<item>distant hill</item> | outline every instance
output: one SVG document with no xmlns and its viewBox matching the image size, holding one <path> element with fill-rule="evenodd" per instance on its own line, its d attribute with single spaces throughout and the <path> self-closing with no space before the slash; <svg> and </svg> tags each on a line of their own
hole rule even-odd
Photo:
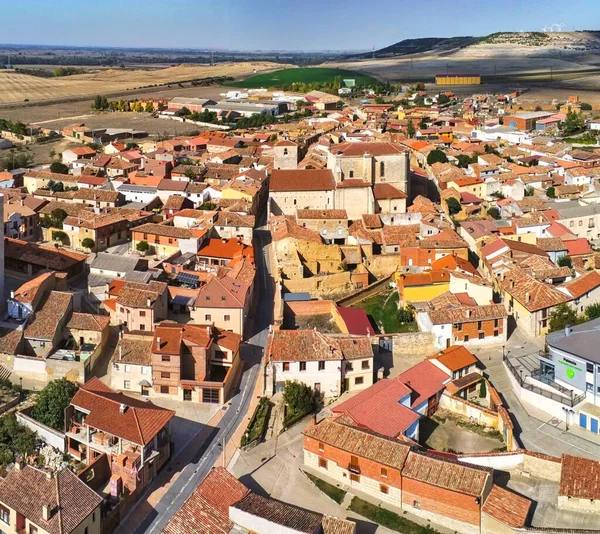
<svg viewBox="0 0 600 534">
<path fill-rule="evenodd" d="M 461 37 L 441 38 L 435 37 L 408 39 L 404 40 L 374 52 L 375 58 L 380 58 L 407 55 L 432 51 L 440 51 L 461 48 L 476 42 L 479 38 L 467 36 Z M 373 57 L 373 52 L 361 54 L 354 57 L 367 59 Z"/>
</svg>

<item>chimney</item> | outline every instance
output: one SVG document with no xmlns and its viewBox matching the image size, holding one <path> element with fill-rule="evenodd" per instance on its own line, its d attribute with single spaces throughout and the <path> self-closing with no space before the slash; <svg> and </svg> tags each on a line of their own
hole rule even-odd
<svg viewBox="0 0 600 534">
<path fill-rule="evenodd" d="M 211 332 L 211 327 L 207 325 L 206 328 L 207 336 L 209 336 L 210 338 Z"/>
<path fill-rule="evenodd" d="M 569 324 L 568 323 L 565 327 L 565 336 L 568 337 L 571 335 L 572 331 L 572 326 Z"/>
<path fill-rule="evenodd" d="M 11 291 L 10 294 L 10 298 L 13 299 L 15 298 L 15 291 Z"/>
<path fill-rule="evenodd" d="M 222 242 L 226 244 L 227 243 L 227 239 L 226 238 L 222 238 Z"/>
<path fill-rule="evenodd" d="M 156 346 L 157 350 L 160 350 L 161 346 L 161 339 L 160 337 L 156 337 Z"/>
<path fill-rule="evenodd" d="M 44 504 L 42 508 L 42 517 L 44 521 L 49 521 L 51 517 L 51 506 L 48 504 Z"/>
<path fill-rule="evenodd" d="M 318 415 L 314 414 L 312 416 L 312 427 L 315 427 L 317 424 L 317 416 Z"/>
<path fill-rule="evenodd" d="M 147 297 L 146 302 L 148 308 L 150 308 L 152 306 L 152 302 L 150 297 Z"/>
<path fill-rule="evenodd" d="M 525 301 L 527 305 L 530 301 L 530 294 L 531 293 L 527 292 L 525 294 Z"/>
<path fill-rule="evenodd" d="M 122 403 L 121 403 L 119 408 L 120 414 L 124 414 L 127 410 L 127 405 Z"/>
</svg>

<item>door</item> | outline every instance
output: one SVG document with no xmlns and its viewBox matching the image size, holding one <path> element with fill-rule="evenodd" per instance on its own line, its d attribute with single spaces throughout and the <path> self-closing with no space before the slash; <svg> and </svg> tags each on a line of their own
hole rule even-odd
<svg viewBox="0 0 600 534">
<path fill-rule="evenodd" d="M 592 432 L 597 434 L 598 432 L 598 420 L 594 418 L 590 418 L 590 427 Z"/>
<path fill-rule="evenodd" d="M 146 386 L 142 386 L 141 389 L 141 395 L 144 396 L 149 396 L 149 388 Z"/>
<path fill-rule="evenodd" d="M 579 421 L 580 427 L 585 428 L 587 428 L 587 415 L 583 413 L 580 413 Z"/>
<path fill-rule="evenodd" d="M 430 397 L 428 402 L 427 417 L 430 417 L 435 414 L 436 411 L 438 407 L 438 399 L 436 395 Z"/>
</svg>

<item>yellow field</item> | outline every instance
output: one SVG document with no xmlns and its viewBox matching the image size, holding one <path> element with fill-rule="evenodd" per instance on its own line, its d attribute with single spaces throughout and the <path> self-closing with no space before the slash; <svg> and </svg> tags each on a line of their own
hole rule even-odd
<svg viewBox="0 0 600 534">
<path fill-rule="evenodd" d="M 17 103 L 25 101 L 41 101 L 110 93 L 157 84 L 174 83 L 187 80 L 220 76 L 228 76 L 236 78 L 248 76 L 255 72 L 284 68 L 288 66 L 269 62 L 241 62 L 218 64 L 214 66 L 184 65 L 157 70 L 124 70 L 112 69 L 78 75 L 52 78 L 44 78 L 11 72 L 0 71 L 0 104 Z"/>
</svg>

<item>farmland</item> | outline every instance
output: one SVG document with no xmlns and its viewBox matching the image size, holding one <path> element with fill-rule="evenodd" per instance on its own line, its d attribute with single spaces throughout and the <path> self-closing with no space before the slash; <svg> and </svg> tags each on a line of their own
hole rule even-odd
<svg viewBox="0 0 600 534">
<path fill-rule="evenodd" d="M 0 105 L 13 104 L 27 102 L 46 102 L 78 98 L 100 94 L 111 94 L 128 91 L 137 88 L 158 85 L 175 84 L 191 80 L 225 76 L 224 77 L 240 78 L 257 71 L 270 70 L 281 65 L 268 62 L 220 63 L 214 66 L 182 65 L 162 69 L 146 70 L 110 69 L 94 71 L 83 74 L 61 77 L 43 78 L 10 71 L 0 71 Z"/>
<path fill-rule="evenodd" d="M 232 82 L 230 85 L 249 89 L 254 88 L 280 88 L 291 85 L 292 83 L 315 84 L 328 84 L 333 82 L 335 78 L 339 76 L 343 79 L 354 79 L 357 85 L 371 85 L 379 83 L 377 80 L 370 76 L 353 71 L 335 68 L 311 67 L 305 68 L 288 68 L 266 73 L 257 74 L 239 82 Z"/>
</svg>

